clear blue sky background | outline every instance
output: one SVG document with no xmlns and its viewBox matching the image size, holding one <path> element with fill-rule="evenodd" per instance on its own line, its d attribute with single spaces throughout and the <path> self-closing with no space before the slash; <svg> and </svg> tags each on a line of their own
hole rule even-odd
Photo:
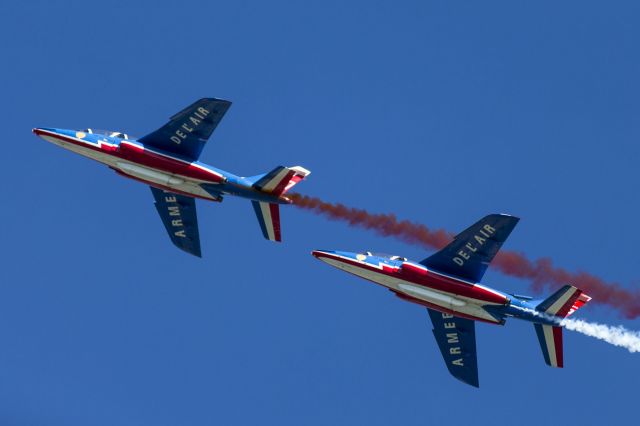
<svg viewBox="0 0 640 426">
<path fill-rule="evenodd" d="M 401 425 L 518 423 L 631 424 L 636 410 L 640 356 L 575 333 L 565 332 L 565 370 L 546 367 L 531 325 L 512 321 L 504 327 L 477 326 L 481 389 L 469 388 L 450 377 L 438 352 L 425 310 L 397 299 L 383 289 L 330 268 L 308 255 L 313 248 L 388 251 L 420 260 L 427 252 L 289 207 L 282 210 L 284 244 L 264 242 L 249 202 L 228 198 L 222 205 L 198 203 L 204 259 L 189 257 L 172 246 L 155 211 L 148 188 L 119 177 L 105 167 L 41 141 L 29 132 L 33 126 L 109 128 L 143 136 L 196 98 L 215 95 L 235 102 L 203 153 L 202 161 L 242 175 L 254 175 L 280 164 L 301 164 L 314 172 L 299 188 L 304 193 L 457 231 L 490 212 L 508 212 L 523 218 L 505 247 L 525 251 L 532 257 L 551 256 L 557 264 L 573 270 L 584 269 L 634 289 L 640 286 L 638 266 L 638 169 L 640 130 L 640 4 L 636 1 L 420 1 L 357 1 L 1 2 L 0 99 L 3 132 L 0 282 L 0 425 Z M 613 310 L 589 304 L 578 316 L 639 330 L 640 322 L 625 320 Z M 484 281 L 503 290 L 529 293 L 528 284 L 490 271 Z"/>
</svg>

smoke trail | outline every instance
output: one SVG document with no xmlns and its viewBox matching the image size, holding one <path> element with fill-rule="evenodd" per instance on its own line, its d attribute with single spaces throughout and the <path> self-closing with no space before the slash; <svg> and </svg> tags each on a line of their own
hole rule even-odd
<svg viewBox="0 0 640 426">
<path fill-rule="evenodd" d="M 525 308 L 520 308 L 521 310 L 545 319 L 569 330 L 578 332 L 587 336 L 593 337 L 618 347 L 626 348 L 630 353 L 640 352 L 640 332 L 629 330 L 622 326 L 609 326 L 604 324 L 594 323 L 578 319 L 562 318 L 531 309 Z"/>
<path fill-rule="evenodd" d="M 599 339 L 616 346 L 625 348 L 630 352 L 640 352 L 640 332 L 629 330 L 622 326 L 610 326 L 602 324 L 588 322 L 583 320 L 573 319 L 563 319 L 559 324 L 567 329 L 579 332 L 585 335 Z"/>
<path fill-rule="evenodd" d="M 575 284 L 593 297 L 595 302 L 610 306 L 618 310 L 626 317 L 632 319 L 640 316 L 640 292 L 627 290 L 616 283 L 607 282 L 600 278 L 582 271 L 573 273 L 554 266 L 550 259 L 543 258 L 532 261 L 523 254 L 515 251 L 500 251 L 492 263 L 492 266 L 508 276 L 529 280 L 534 290 L 541 291 L 548 287 L 557 287 L 569 283 Z M 400 221 L 392 214 L 372 214 L 362 209 L 351 208 L 339 203 L 328 203 L 316 198 L 292 193 L 291 198 L 296 206 L 325 216 L 330 219 L 348 222 L 350 226 L 365 228 L 384 236 L 391 236 L 409 244 L 419 245 L 432 249 L 440 249 L 450 242 L 454 235 L 442 229 L 433 230 L 423 225 L 404 220 Z"/>
</svg>

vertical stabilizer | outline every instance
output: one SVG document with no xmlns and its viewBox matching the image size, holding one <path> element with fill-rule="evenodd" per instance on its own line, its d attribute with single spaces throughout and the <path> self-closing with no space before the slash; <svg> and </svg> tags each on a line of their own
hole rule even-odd
<svg viewBox="0 0 640 426">
<path fill-rule="evenodd" d="M 592 299 L 581 290 L 571 285 L 566 285 L 536 306 L 536 310 L 552 317 L 558 317 L 559 320 L 572 314 Z M 562 327 L 543 324 L 534 324 L 536 332 L 543 354 L 546 363 L 551 366 L 561 368 L 563 367 L 563 340 Z"/>
<path fill-rule="evenodd" d="M 562 368 L 563 366 L 563 340 L 562 327 L 539 324 L 534 324 L 536 332 L 543 354 L 546 364 L 553 367 Z"/>
<path fill-rule="evenodd" d="M 271 241 L 281 242 L 280 218 L 279 205 L 274 203 L 251 201 L 262 231 L 265 238 Z"/>
</svg>

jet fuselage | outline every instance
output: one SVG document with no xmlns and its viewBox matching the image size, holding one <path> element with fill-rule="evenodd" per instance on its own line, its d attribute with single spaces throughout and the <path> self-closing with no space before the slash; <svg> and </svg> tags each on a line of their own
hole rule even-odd
<svg viewBox="0 0 640 426">
<path fill-rule="evenodd" d="M 546 318 L 534 309 L 538 302 L 525 300 L 480 284 L 466 281 L 428 268 L 420 264 L 398 256 L 379 256 L 368 252 L 362 253 L 316 250 L 311 253 L 320 260 L 337 268 L 386 287 L 404 300 L 463 318 L 497 324 L 504 324 L 506 317 L 515 317 L 536 323 L 556 325 L 554 318 Z"/>
<path fill-rule="evenodd" d="M 118 132 L 97 133 L 64 129 L 42 128 L 34 128 L 34 133 L 49 142 L 104 164 L 116 171 L 120 175 L 143 182 L 157 188 L 192 197 L 213 201 L 221 201 L 223 196 L 229 194 L 257 201 L 281 204 L 288 204 L 292 201 L 284 196 L 274 196 L 252 187 L 253 181 L 249 178 L 244 178 L 197 161 L 190 161 L 177 155 L 150 148 L 134 139 L 130 139 Z"/>
</svg>

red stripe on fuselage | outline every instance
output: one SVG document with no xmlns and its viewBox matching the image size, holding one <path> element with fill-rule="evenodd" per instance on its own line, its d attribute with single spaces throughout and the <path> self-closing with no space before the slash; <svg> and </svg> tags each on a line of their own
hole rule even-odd
<svg viewBox="0 0 640 426">
<path fill-rule="evenodd" d="M 317 257 L 326 257 L 394 278 L 410 282 L 429 288 L 491 303 L 500 304 L 507 304 L 509 300 L 504 296 L 481 286 L 475 285 L 430 271 L 425 268 L 420 268 L 410 263 L 404 263 L 402 268 L 394 268 L 383 265 L 381 269 L 354 260 L 325 253 L 318 253 Z"/>
<path fill-rule="evenodd" d="M 112 145 L 102 145 L 99 147 L 89 142 L 82 142 L 72 137 L 42 130 L 33 131 L 38 135 L 43 135 L 53 137 L 75 145 L 90 149 L 94 151 L 109 155 L 147 167 L 159 170 L 169 174 L 174 174 L 204 182 L 217 183 L 224 181 L 224 177 L 220 174 L 205 167 L 156 152 L 147 150 L 143 146 L 123 140 L 120 143 L 119 148 Z"/>
<path fill-rule="evenodd" d="M 493 303 L 500 304 L 504 304 L 508 303 L 508 299 L 504 296 L 500 294 L 478 285 L 468 283 L 448 276 L 442 275 L 432 271 L 428 271 L 426 276 L 420 277 L 401 269 L 399 276 L 404 279 L 432 288 L 482 300 Z"/>
</svg>

